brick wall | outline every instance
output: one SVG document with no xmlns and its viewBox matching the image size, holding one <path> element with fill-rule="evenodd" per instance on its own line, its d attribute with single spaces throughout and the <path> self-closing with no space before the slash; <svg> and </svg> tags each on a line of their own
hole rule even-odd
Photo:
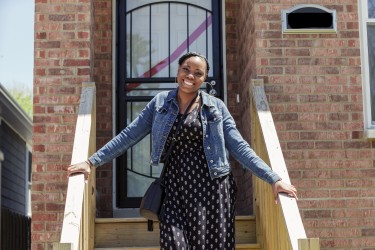
<svg viewBox="0 0 375 250">
<path fill-rule="evenodd" d="M 94 66 L 94 80 L 97 86 L 97 149 L 101 147 L 113 137 L 112 134 L 112 0 L 94 0 L 94 21 L 95 25 L 94 34 L 95 39 L 94 54 L 95 61 Z M 97 181 L 96 185 L 97 189 L 97 217 L 112 217 L 112 184 L 113 180 L 112 175 L 112 164 L 110 163 L 97 169 Z"/>
<path fill-rule="evenodd" d="M 235 0 L 225 0 L 225 15 L 226 57 L 227 89 L 227 104 L 228 108 L 236 122 L 238 128 L 245 139 L 250 143 L 250 132 L 249 121 L 247 114 L 244 106 L 244 102 L 237 103 L 237 95 L 240 95 L 240 99 L 244 99 L 241 95 L 244 91 L 241 82 L 241 77 L 240 73 L 241 69 L 241 62 L 238 57 L 238 49 L 240 45 L 239 36 L 240 30 L 238 30 L 238 23 L 242 20 L 238 20 L 239 5 L 239 1 Z M 251 176 L 250 172 L 244 170 L 236 161 L 232 160 L 231 163 L 232 168 L 235 178 L 238 190 L 236 204 L 236 214 L 241 215 L 253 214 L 252 185 Z M 251 6 L 253 1 L 247 1 Z"/>
<path fill-rule="evenodd" d="M 363 116 L 357 1 L 350 0 L 292 1 L 254 1 L 240 0 L 239 4 L 238 27 L 238 51 L 240 88 L 248 89 L 249 79 L 255 77 L 264 79 L 266 92 L 290 175 L 293 183 L 298 187 L 300 200 L 298 202 L 308 237 L 319 237 L 321 241 L 321 249 L 375 249 L 375 209 L 374 205 L 375 143 L 363 138 Z M 281 34 L 281 10 L 290 8 L 297 4 L 320 4 L 325 7 L 337 10 L 338 22 L 338 34 L 285 35 Z M 247 101 L 244 93 L 242 101 Z"/>
<path fill-rule="evenodd" d="M 90 67 L 92 63 L 92 35 L 91 29 L 92 15 L 92 6 L 90 0 L 71 0 L 67 1 L 53 0 L 35 0 L 35 43 L 34 66 L 33 150 L 32 181 L 32 250 L 52 249 L 52 242 L 59 242 L 67 184 L 66 173 L 63 168 L 70 164 L 77 110 L 80 96 L 82 82 L 92 80 Z"/>
</svg>

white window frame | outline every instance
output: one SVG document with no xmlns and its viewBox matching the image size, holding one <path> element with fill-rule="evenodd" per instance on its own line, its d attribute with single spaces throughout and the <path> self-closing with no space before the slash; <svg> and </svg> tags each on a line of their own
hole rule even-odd
<svg viewBox="0 0 375 250">
<path fill-rule="evenodd" d="M 30 177 L 29 179 L 31 173 L 29 171 L 29 167 L 32 160 L 32 156 L 30 159 L 30 155 L 32 151 L 32 147 L 30 144 L 26 143 L 26 167 L 25 183 L 26 181 L 25 188 L 25 200 L 26 198 L 25 205 L 25 214 L 30 217 L 32 216 L 32 211 L 31 202 L 32 204 L 31 197 L 31 190 L 32 182 Z M 29 180 L 30 178 L 30 182 Z"/>
<path fill-rule="evenodd" d="M 375 125 L 372 124 L 371 117 L 371 105 L 370 82 L 370 74 L 368 52 L 368 47 L 367 26 L 368 24 L 375 25 L 375 18 L 368 18 L 368 0 L 358 0 L 358 10 L 360 33 L 361 57 L 362 86 L 363 96 L 364 121 L 364 126 L 365 136 L 368 138 L 375 138 Z M 375 72 L 371 73 L 375 74 Z"/>
</svg>

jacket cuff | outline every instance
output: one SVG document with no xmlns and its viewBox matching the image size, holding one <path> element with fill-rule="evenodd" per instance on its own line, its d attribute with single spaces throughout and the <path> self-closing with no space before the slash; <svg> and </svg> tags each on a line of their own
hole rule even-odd
<svg viewBox="0 0 375 250">
<path fill-rule="evenodd" d="M 96 169 L 98 167 L 101 165 L 99 159 L 98 161 L 95 157 L 95 154 L 93 154 L 93 155 L 88 158 L 88 159 Z"/>
<path fill-rule="evenodd" d="M 271 172 L 271 174 L 270 172 L 266 178 L 266 181 L 270 184 L 274 184 L 276 182 L 280 180 L 282 180 L 282 179 L 277 173 L 273 172 Z"/>
</svg>

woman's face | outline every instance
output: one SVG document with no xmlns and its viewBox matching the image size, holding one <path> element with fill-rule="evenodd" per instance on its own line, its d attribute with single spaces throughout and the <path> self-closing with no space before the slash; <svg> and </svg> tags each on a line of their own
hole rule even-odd
<svg viewBox="0 0 375 250">
<path fill-rule="evenodd" d="M 179 86 L 179 90 L 187 94 L 191 94 L 197 92 L 206 78 L 207 74 L 206 62 L 202 58 L 195 56 L 193 56 L 188 58 L 178 67 L 178 71 L 177 80 Z"/>
</svg>

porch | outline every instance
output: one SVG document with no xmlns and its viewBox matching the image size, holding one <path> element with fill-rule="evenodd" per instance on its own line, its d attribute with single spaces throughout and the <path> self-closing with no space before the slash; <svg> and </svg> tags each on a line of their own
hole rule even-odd
<svg viewBox="0 0 375 250">
<path fill-rule="evenodd" d="M 147 222 L 144 218 L 126 219 L 119 219 L 109 218 L 103 219 L 95 218 L 95 170 L 93 170 L 87 184 L 84 184 L 83 175 L 73 176 L 69 178 L 63 225 L 60 243 L 54 243 L 53 250 L 72 249 L 108 249 L 141 249 L 146 250 L 159 249 L 159 236 L 158 225 L 154 225 L 155 231 L 147 232 Z M 271 186 L 253 176 L 254 202 L 255 216 L 236 216 L 236 249 L 243 249 L 284 250 L 288 249 L 299 250 L 320 250 L 318 238 L 307 238 L 296 200 L 283 194 L 279 195 L 279 204 L 275 206 Z M 251 145 L 260 157 L 275 171 L 280 175 L 285 182 L 290 182 L 289 176 L 266 97 L 264 91 L 262 80 L 252 80 L 250 90 L 252 97 L 250 105 L 252 121 L 251 127 L 252 133 Z M 95 143 L 95 123 L 96 119 L 95 88 L 95 83 L 84 83 L 81 96 L 72 155 L 72 164 L 83 161 L 96 150 Z"/>
</svg>

